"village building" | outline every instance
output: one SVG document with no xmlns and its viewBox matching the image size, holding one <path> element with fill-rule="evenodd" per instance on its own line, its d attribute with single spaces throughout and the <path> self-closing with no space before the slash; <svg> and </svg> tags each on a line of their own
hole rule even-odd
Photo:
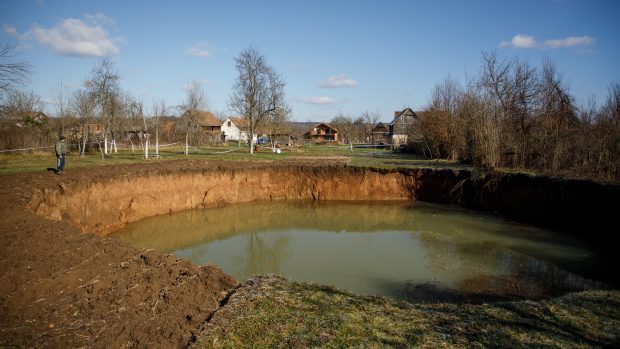
<svg viewBox="0 0 620 349">
<path fill-rule="evenodd" d="M 331 126 L 325 123 L 321 123 L 316 125 L 310 130 L 304 134 L 304 138 L 310 140 L 314 143 L 318 143 L 337 142 L 338 140 L 338 131 Z"/>
<path fill-rule="evenodd" d="M 159 118 L 159 125 L 158 129 L 159 137 L 162 139 L 169 141 L 176 139 L 178 117 L 172 116 L 165 116 Z"/>
<path fill-rule="evenodd" d="M 228 117 L 221 125 L 221 129 L 222 135 L 224 142 L 233 141 L 238 141 L 247 142 L 249 138 L 247 128 L 248 127 L 247 120 L 241 117 Z M 256 142 L 257 137 L 256 133 L 253 137 Z"/>
<path fill-rule="evenodd" d="M 418 115 L 410 108 L 406 108 L 401 111 L 395 111 L 393 120 L 388 125 L 388 132 L 387 136 L 393 149 L 404 145 L 406 145 L 408 141 L 409 135 L 415 132 L 414 128 L 419 121 Z"/>
<path fill-rule="evenodd" d="M 381 122 L 374 125 L 370 125 L 366 126 L 365 131 L 366 135 L 365 136 L 367 144 L 390 144 L 391 140 L 389 134 L 389 127 L 385 124 Z"/>
<path fill-rule="evenodd" d="M 294 127 L 290 122 L 286 121 L 280 122 L 268 122 L 259 128 L 260 134 L 264 135 L 268 143 L 272 144 L 273 146 L 282 145 L 292 145 L 297 138 L 294 133 Z"/>
<path fill-rule="evenodd" d="M 222 123 L 214 114 L 208 111 L 197 111 L 197 120 L 199 128 L 200 138 L 202 142 L 211 144 L 218 143 L 222 142 L 222 133 L 221 129 Z M 186 116 L 185 112 L 181 117 L 182 118 Z"/>
</svg>

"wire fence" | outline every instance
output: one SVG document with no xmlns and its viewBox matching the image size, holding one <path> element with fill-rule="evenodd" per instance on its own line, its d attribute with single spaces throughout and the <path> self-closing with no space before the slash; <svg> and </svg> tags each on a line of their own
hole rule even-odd
<svg viewBox="0 0 620 349">
<path fill-rule="evenodd" d="M 351 144 L 349 145 L 325 145 L 308 143 L 305 144 L 289 146 L 285 145 L 279 146 L 274 146 L 254 145 L 266 150 L 269 149 L 271 152 L 279 154 L 282 152 L 294 151 L 300 148 L 323 150 L 333 150 L 336 152 L 342 152 L 344 156 L 349 151 L 351 152 L 350 156 L 379 156 L 391 153 L 385 151 L 373 152 L 375 151 L 359 152 L 362 149 L 389 149 L 390 145 Z M 232 149 L 217 151 L 213 151 L 212 148 L 207 149 L 203 149 L 193 146 L 187 148 L 193 150 L 187 154 L 217 155 L 228 154 L 238 152 L 247 152 L 249 148 L 240 146 Z M 150 155 L 155 156 L 158 149 L 178 146 L 180 148 L 179 153 L 185 153 L 185 143 L 181 142 L 172 142 L 174 143 L 161 144 L 157 145 L 149 144 L 148 148 Z M 142 154 L 144 151 L 144 144 L 135 145 L 131 143 L 107 142 L 110 151 L 113 149 L 133 149 L 138 148 Z M 50 149 L 55 149 L 55 144 L 50 146 L 9 149 L 0 150 L 0 154 L 6 153 L 29 152 Z M 102 149 L 106 144 L 102 141 L 98 142 L 78 143 L 70 143 L 66 146 L 81 149 L 87 145 L 100 147 L 99 152 L 103 151 Z"/>
</svg>

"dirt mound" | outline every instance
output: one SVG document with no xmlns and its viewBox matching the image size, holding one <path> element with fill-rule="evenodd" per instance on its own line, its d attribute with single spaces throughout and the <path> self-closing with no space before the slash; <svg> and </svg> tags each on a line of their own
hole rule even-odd
<svg viewBox="0 0 620 349">
<path fill-rule="evenodd" d="M 153 251 L 141 251 L 114 240 L 80 232 L 76 227 L 38 217 L 26 209 L 34 188 L 51 190 L 65 182 L 86 177 L 96 177 L 110 170 L 102 167 L 101 172 L 85 171 L 70 172 L 63 178 L 49 174 L 14 176 L 0 176 L 0 192 L 3 199 L 0 204 L 3 220 L 0 231 L 0 346 L 51 347 L 180 347 L 186 344 L 204 323 L 230 289 L 236 285 L 236 281 L 213 265 L 197 267 L 187 261 Z"/>
</svg>

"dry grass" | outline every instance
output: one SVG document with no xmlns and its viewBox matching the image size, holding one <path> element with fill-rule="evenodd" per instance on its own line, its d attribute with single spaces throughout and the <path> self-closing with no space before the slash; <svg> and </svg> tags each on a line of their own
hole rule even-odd
<svg viewBox="0 0 620 349">
<path fill-rule="evenodd" d="M 328 158 L 333 157 L 346 158 L 351 166 L 383 168 L 403 168 L 420 167 L 443 168 L 447 167 L 462 168 L 458 163 L 450 162 L 444 160 L 436 161 L 424 160 L 409 154 L 397 154 L 384 149 L 350 148 L 346 146 L 310 146 L 306 145 L 283 149 L 280 154 L 273 153 L 270 148 L 263 148 L 257 153 L 250 155 L 247 146 L 238 147 L 235 143 L 224 146 L 203 147 L 190 149 L 190 153 L 186 158 L 183 147 L 160 149 L 160 159 L 154 159 L 154 151 L 151 150 L 150 159 L 144 159 L 144 154 L 140 152 L 138 146 L 135 151 L 127 150 L 121 150 L 117 153 L 111 153 L 102 158 L 100 153 L 88 153 L 81 157 L 77 151 L 68 153 L 65 168 L 66 172 L 76 168 L 88 168 L 102 166 L 136 163 L 147 163 L 187 159 L 211 161 L 275 161 L 294 158 L 306 158 L 313 163 L 317 158 Z M 35 152 L 33 153 L 6 153 L 0 154 L 0 174 L 24 173 L 29 172 L 43 172 L 54 169 L 56 165 L 56 159 L 53 152 Z"/>
<path fill-rule="evenodd" d="M 195 344 L 199 348 L 383 348 L 437 347 L 456 348 L 483 347 L 518 348 L 534 347 L 569 348 L 618 346 L 620 336 L 620 291 L 592 291 L 573 294 L 548 301 L 538 302 L 529 301 L 478 305 L 429 304 L 415 305 L 379 297 L 359 296 L 329 287 L 288 281 L 280 277 L 271 275 L 252 279 L 235 292 L 225 306 L 219 309 Z"/>
</svg>

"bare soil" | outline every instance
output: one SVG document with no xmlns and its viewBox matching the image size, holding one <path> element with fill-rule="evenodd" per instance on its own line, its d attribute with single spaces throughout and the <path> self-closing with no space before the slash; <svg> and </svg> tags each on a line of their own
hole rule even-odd
<svg viewBox="0 0 620 349">
<path fill-rule="evenodd" d="M 128 175 L 136 171 L 148 171 L 150 166 L 176 168 L 178 163 L 170 162 L 143 166 L 118 166 L 69 171 L 62 175 L 56 175 L 51 172 L 0 177 L 0 212 L 2 216 L 0 227 L 0 346 L 37 347 L 182 347 L 188 343 L 237 282 L 214 265 L 194 266 L 190 262 L 149 250 L 139 250 L 114 240 L 82 232 L 76 227 L 37 216 L 27 208 L 35 190 L 55 189 L 67 181 L 82 180 L 100 180 L 109 176 Z M 183 166 L 201 166 L 186 162 Z"/>
</svg>

